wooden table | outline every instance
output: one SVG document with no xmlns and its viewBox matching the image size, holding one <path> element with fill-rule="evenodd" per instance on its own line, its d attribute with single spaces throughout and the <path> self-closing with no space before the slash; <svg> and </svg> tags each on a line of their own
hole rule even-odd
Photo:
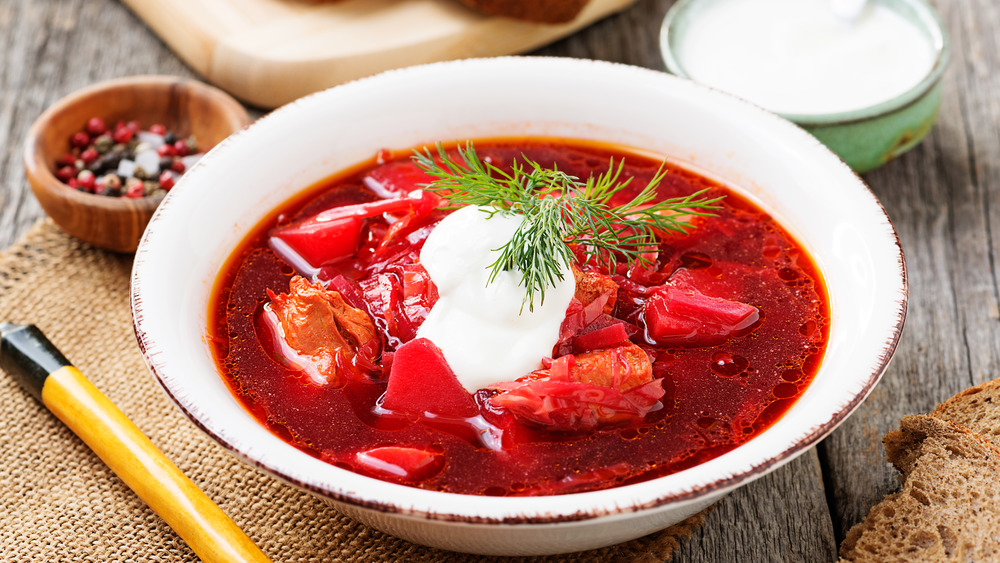
<svg viewBox="0 0 1000 563">
<path fill-rule="evenodd" d="M 821 444 L 775 472 L 731 494 L 713 508 L 705 525 L 681 545 L 676 561 L 832 561 L 848 527 L 862 519 L 872 505 L 886 493 L 898 488 L 895 472 L 884 460 L 880 439 L 904 414 L 926 412 L 952 393 L 1000 375 L 1000 291 L 995 251 L 1000 244 L 1000 185 L 1000 5 L 993 0 L 934 0 L 954 43 L 952 61 L 945 77 L 944 101 L 937 126 L 918 148 L 864 178 L 884 205 L 901 238 L 908 264 L 910 300 L 907 322 L 894 359 L 881 383 L 853 417 Z M 9 245 L 43 214 L 26 184 L 21 163 L 21 144 L 30 124 L 43 109 L 69 92 L 99 80 L 143 73 L 193 75 L 135 16 L 115 0 L 0 0 L 0 249 Z M 659 24 L 673 0 L 641 0 L 632 8 L 537 53 L 541 54 L 603 59 L 663 70 L 657 46 Z"/>
</svg>

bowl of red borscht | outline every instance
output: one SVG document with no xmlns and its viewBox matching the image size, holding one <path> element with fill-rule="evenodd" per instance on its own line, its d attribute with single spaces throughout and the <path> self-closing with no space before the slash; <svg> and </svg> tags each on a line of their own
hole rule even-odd
<svg viewBox="0 0 1000 563">
<path fill-rule="evenodd" d="M 785 120 L 735 98 L 659 72 L 603 62 L 546 58 L 501 58 L 442 63 L 393 71 L 308 96 L 270 114 L 208 153 L 173 189 L 155 214 L 136 254 L 131 297 L 135 330 L 149 368 L 169 396 L 198 427 L 247 463 L 331 503 L 354 518 L 400 538 L 440 548 L 491 555 L 532 555 L 578 551 L 626 541 L 674 524 L 809 449 L 845 420 L 875 386 L 892 356 L 905 316 L 907 293 L 904 259 L 894 229 L 877 199 L 851 170 L 815 139 Z"/>
</svg>

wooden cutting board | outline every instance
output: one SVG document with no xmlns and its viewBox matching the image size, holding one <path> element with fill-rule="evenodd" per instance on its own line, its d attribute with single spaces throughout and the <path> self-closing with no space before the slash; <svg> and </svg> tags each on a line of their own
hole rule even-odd
<svg viewBox="0 0 1000 563">
<path fill-rule="evenodd" d="M 122 0 L 190 66 L 208 80 L 246 102 L 268 109 L 333 85 L 386 70 L 423 63 L 471 57 L 503 55 L 524 52 L 549 43 L 631 4 L 636 0 L 592 0 L 575 21 L 558 25 L 533 24 L 480 14 L 454 0 L 345 0 L 328 4 L 314 4 L 293 0 Z"/>
</svg>

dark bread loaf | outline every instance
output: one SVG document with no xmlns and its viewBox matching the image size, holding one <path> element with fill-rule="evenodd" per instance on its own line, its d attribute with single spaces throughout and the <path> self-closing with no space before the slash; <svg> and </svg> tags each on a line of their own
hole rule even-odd
<svg viewBox="0 0 1000 563">
<path fill-rule="evenodd" d="M 958 424 L 927 415 L 915 415 L 902 418 L 899 430 L 888 433 L 883 440 L 888 460 L 903 474 L 903 489 L 885 498 L 871 510 L 866 519 L 849 530 L 840 550 L 842 559 L 856 563 L 875 562 L 1000 561 L 1000 450 L 987 439 Z"/>
<path fill-rule="evenodd" d="M 541 23 L 563 23 L 572 21 L 582 10 L 589 0 L 459 0 L 464 4 L 488 14 Z"/>
<path fill-rule="evenodd" d="M 553 24 L 566 23 L 576 18 L 590 0 L 458 0 L 466 5 L 487 14 L 532 22 Z M 334 3 L 340 0 L 300 0 L 307 3 L 316 4 Z"/>
<path fill-rule="evenodd" d="M 929 414 L 938 418 L 951 421 L 969 428 L 974 432 L 990 439 L 996 445 L 1000 448 L 1000 378 L 973 387 L 959 393 L 942 403 Z"/>
</svg>

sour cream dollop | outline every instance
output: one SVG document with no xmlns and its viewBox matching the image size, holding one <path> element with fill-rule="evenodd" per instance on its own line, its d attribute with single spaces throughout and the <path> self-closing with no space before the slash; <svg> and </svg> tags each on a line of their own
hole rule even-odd
<svg viewBox="0 0 1000 563">
<path fill-rule="evenodd" d="M 420 255 L 420 261 L 437 287 L 440 297 L 419 329 L 416 337 L 427 338 L 440 348 L 445 358 L 463 386 L 472 392 L 498 382 L 515 380 L 539 368 L 541 359 L 551 355 L 567 308 L 575 292 L 574 278 L 568 263 L 562 266 L 563 279 L 554 287 L 546 288 L 544 302 L 540 304 L 536 296 L 533 311 L 524 305 L 525 288 L 520 285 L 522 274 L 520 270 L 502 272 L 490 284 L 491 265 L 500 255 L 495 250 L 505 245 L 523 221 L 521 217 L 496 213 L 491 218 L 486 208 L 470 206 L 458 210 L 442 220 L 426 240 Z"/>
</svg>

